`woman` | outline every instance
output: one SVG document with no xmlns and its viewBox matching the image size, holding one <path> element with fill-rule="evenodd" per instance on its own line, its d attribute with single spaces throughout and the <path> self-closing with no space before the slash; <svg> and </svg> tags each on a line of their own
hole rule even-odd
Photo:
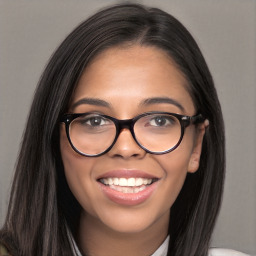
<svg viewBox="0 0 256 256">
<path fill-rule="evenodd" d="M 77 27 L 64 41 L 53 55 L 40 80 L 31 109 L 17 165 L 6 222 L 1 232 L 1 242 L 12 255 L 181 255 L 207 255 L 211 236 L 219 209 L 223 190 L 225 156 L 224 131 L 221 110 L 212 79 L 204 59 L 196 43 L 187 30 L 173 17 L 158 9 L 132 4 L 111 7 L 99 12 Z"/>
</svg>

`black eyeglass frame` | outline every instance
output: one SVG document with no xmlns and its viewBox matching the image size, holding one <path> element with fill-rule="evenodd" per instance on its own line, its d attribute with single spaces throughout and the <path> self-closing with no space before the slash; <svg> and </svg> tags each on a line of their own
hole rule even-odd
<svg viewBox="0 0 256 256">
<path fill-rule="evenodd" d="M 159 155 L 168 153 L 176 149 L 180 144 L 184 136 L 185 128 L 192 124 L 196 124 L 204 122 L 205 118 L 201 114 L 193 115 L 195 116 L 190 116 L 173 113 L 167 112 L 163 112 L 153 111 L 151 112 L 147 112 L 139 115 L 131 119 L 120 120 L 110 116 L 96 113 L 95 112 L 79 113 L 69 113 L 65 114 L 61 117 L 60 122 L 63 122 L 65 125 L 66 134 L 69 142 L 74 151 L 81 155 L 89 157 L 95 157 L 100 156 L 106 153 L 111 150 L 111 149 L 115 144 L 120 134 L 123 129 L 128 129 L 131 133 L 133 138 L 138 145 L 144 150 L 148 153 Z M 116 130 L 116 135 L 111 145 L 104 151 L 98 154 L 92 154 L 94 155 L 84 153 L 78 150 L 73 144 L 70 137 L 69 132 L 69 127 L 73 120 L 81 116 L 91 115 L 92 114 L 96 114 L 104 118 L 110 119 L 115 124 Z M 180 138 L 176 145 L 169 149 L 164 151 L 157 152 L 149 150 L 139 143 L 135 135 L 134 130 L 134 126 L 137 121 L 141 118 L 148 115 L 152 115 L 153 114 L 159 114 L 168 115 L 176 117 L 179 121 L 181 126 L 181 133 Z"/>
</svg>

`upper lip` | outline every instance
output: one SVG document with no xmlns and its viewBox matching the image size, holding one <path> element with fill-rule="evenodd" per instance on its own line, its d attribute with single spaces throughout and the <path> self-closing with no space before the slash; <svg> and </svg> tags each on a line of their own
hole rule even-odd
<svg viewBox="0 0 256 256">
<path fill-rule="evenodd" d="M 156 175 L 150 174 L 141 170 L 131 169 L 121 169 L 117 170 L 112 170 L 107 172 L 103 174 L 98 176 L 97 179 L 98 180 L 104 178 L 114 178 L 112 177 L 121 178 L 139 178 L 156 179 L 160 179 Z"/>
</svg>

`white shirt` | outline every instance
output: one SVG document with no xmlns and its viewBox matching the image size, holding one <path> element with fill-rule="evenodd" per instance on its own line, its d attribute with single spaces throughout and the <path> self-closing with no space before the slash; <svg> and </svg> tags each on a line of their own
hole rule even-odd
<svg viewBox="0 0 256 256">
<path fill-rule="evenodd" d="M 162 244 L 151 256 L 166 256 L 168 251 L 169 239 L 169 235 Z"/>
<path fill-rule="evenodd" d="M 211 248 L 208 253 L 208 256 L 249 256 L 249 255 L 236 251 L 230 249 L 216 248 Z M 151 256 L 167 256 L 168 251 L 169 237 L 169 235 L 162 244 Z M 78 256 L 82 256 L 74 240 L 72 238 L 73 242 L 75 251 L 76 252 Z"/>
<path fill-rule="evenodd" d="M 249 256 L 248 254 L 244 254 L 244 253 L 229 249 L 219 248 L 211 248 L 208 253 L 208 256 Z"/>
<path fill-rule="evenodd" d="M 236 251 L 230 249 L 216 248 L 211 248 L 208 253 L 208 256 L 249 256 L 249 255 Z M 158 248 L 156 252 L 152 255 L 150 256 L 167 256 L 169 240 L 169 236 L 168 236 L 161 246 Z"/>
</svg>

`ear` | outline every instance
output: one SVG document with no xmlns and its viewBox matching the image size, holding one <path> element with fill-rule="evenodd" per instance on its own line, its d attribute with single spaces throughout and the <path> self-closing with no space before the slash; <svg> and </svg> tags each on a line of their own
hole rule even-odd
<svg viewBox="0 0 256 256">
<path fill-rule="evenodd" d="M 201 153 L 203 140 L 206 128 L 209 126 L 209 121 L 205 119 L 204 123 L 200 124 L 196 127 L 196 136 L 193 149 L 188 166 L 188 171 L 189 173 L 193 173 L 197 171 L 199 167 Z"/>
</svg>

